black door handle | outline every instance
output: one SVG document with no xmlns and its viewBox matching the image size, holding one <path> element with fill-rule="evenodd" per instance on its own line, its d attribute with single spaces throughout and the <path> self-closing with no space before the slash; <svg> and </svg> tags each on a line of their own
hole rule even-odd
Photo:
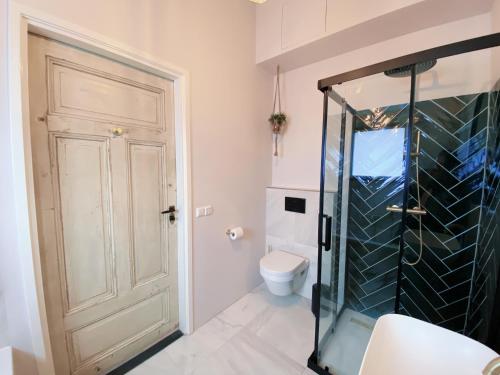
<svg viewBox="0 0 500 375">
<path fill-rule="evenodd" d="M 331 250 L 331 239 L 332 227 L 332 216 L 324 215 L 326 219 L 325 224 L 325 241 L 321 244 L 324 246 L 324 250 L 327 251 Z"/>
<path fill-rule="evenodd" d="M 175 217 L 176 207 L 174 206 L 169 206 L 169 208 L 167 210 L 161 211 L 161 214 L 169 214 L 169 219 L 170 223 L 176 222 L 175 221 Z"/>
<path fill-rule="evenodd" d="M 169 206 L 169 208 L 168 209 L 161 212 L 161 214 L 174 213 L 176 211 L 176 207 L 174 206 Z"/>
</svg>

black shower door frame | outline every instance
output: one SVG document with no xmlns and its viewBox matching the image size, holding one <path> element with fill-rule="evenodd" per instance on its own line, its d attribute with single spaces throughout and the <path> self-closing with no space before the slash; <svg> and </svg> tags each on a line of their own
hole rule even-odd
<svg viewBox="0 0 500 375">
<path fill-rule="evenodd" d="M 401 291 L 402 270 L 404 251 L 404 235 L 407 225 L 407 215 L 410 179 L 412 134 L 414 123 L 416 80 L 416 65 L 427 61 L 500 46 L 500 32 L 442 46 L 407 55 L 329 77 L 318 81 L 318 88 L 323 94 L 322 143 L 321 150 L 320 195 L 318 231 L 318 257 L 317 286 L 321 285 L 322 252 L 325 248 L 325 234 L 323 229 L 325 214 L 324 200 L 325 192 L 326 159 L 328 122 L 328 100 L 331 99 L 342 106 L 342 117 L 340 133 L 339 168 L 339 180 L 337 198 L 342 196 L 342 186 L 345 151 L 344 144 L 346 109 L 354 115 L 355 111 L 332 87 L 350 81 L 381 73 L 388 70 L 406 67 L 411 70 L 410 98 L 409 102 L 408 123 L 406 129 L 403 176 L 404 180 L 402 212 L 400 231 L 398 264 L 394 312 L 399 314 Z M 330 375 L 328 369 L 323 369 L 318 362 L 320 342 L 319 329 L 320 316 L 319 312 L 320 292 L 314 297 L 319 300 L 312 305 L 319 309 L 316 313 L 314 350 L 308 361 L 308 367 L 319 374 Z M 337 212 L 336 232 L 335 236 L 337 250 L 340 240 L 340 223 L 341 215 Z M 337 204 L 337 211 L 341 209 Z M 329 237 L 331 233 L 326 233 Z"/>
</svg>

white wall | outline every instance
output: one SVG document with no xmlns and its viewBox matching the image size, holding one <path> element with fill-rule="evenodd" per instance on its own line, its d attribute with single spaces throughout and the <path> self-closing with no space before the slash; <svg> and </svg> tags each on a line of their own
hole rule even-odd
<svg viewBox="0 0 500 375">
<path fill-rule="evenodd" d="M 495 0 L 493 4 L 491 12 L 492 22 L 492 32 L 500 32 L 500 2 L 499 0 Z"/>
<path fill-rule="evenodd" d="M 16 216 L 13 197 L 14 193 L 12 178 L 13 174 L 10 156 L 10 140 L 7 81 L 7 61 L 6 57 L 7 43 L 7 15 L 8 7 L 7 0 L 0 0 L 0 57 L 0 112 L 0 256 L 0 348 L 7 345 L 13 346 L 16 350 L 14 354 L 18 363 L 17 370 L 22 374 L 36 374 L 35 363 L 29 354 L 32 350 L 31 335 L 27 312 L 28 306 L 24 298 L 20 259 L 16 239 Z"/>
<path fill-rule="evenodd" d="M 413 52 L 491 33 L 491 14 L 481 15 L 424 30 L 396 38 L 284 73 L 281 79 L 284 111 L 288 113 L 290 120 L 281 139 L 279 146 L 280 155 L 273 159 L 272 182 L 273 186 L 303 189 L 319 189 L 322 107 L 322 93 L 317 90 L 317 81 L 323 78 Z M 489 52 L 472 54 L 464 59 L 441 60 L 434 71 L 440 71 L 437 81 L 431 73 L 421 79 L 419 94 L 420 100 L 433 95 L 444 96 L 481 90 L 487 90 L 486 82 L 490 79 L 490 65 Z M 370 107 L 405 102 L 404 98 L 409 96 L 408 81 L 375 76 L 337 87 L 355 108 L 362 109 Z"/>
<path fill-rule="evenodd" d="M 492 21 L 492 32 L 500 32 L 500 0 L 495 0 L 492 9 L 491 13 Z M 500 47 L 493 48 L 492 61 L 492 71 L 493 79 L 500 79 Z"/>
<path fill-rule="evenodd" d="M 6 250 L 8 247 L 7 242 L 4 244 L 7 238 L 4 233 L 5 229 L 5 217 L 2 215 L 0 223 L 0 242 L 2 251 L 0 253 L 0 282 L 0 348 L 8 344 L 8 331 L 5 301 L 5 291 L 4 282 L 2 277 L 5 273 L 4 267 L 6 255 Z M 0 123 L 1 139 L 8 139 L 9 134 L 7 124 L 8 120 L 7 103 L 7 86 L 3 84 L 0 88 Z M 2 21 L 0 33 L 0 55 L 5 57 L 7 45 L 7 24 Z M 0 173 L 10 175 L 10 167 L 8 162 L 8 158 L 5 158 L 5 147 L 1 147 L 2 156 L 0 159 Z M 7 61 L 3 57 L 0 61 L 0 82 L 4 82 L 7 78 Z M 10 185 L 2 183 L 0 186 L 0 199 L 2 199 L 2 207 L 4 207 L 4 201 L 6 196 L 13 193 L 9 190 Z M 0 0 L 0 19 L 5 21 L 7 12 L 7 0 Z"/>
<path fill-rule="evenodd" d="M 255 6 L 246 0 L 213 0 L 209 1 L 187 0 L 85 0 L 20 0 L 23 4 L 138 49 L 188 70 L 190 74 L 190 111 L 192 131 L 192 159 L 193 207 L 212 204 L 214 208 L 214 215 L 193 220 L 194 320 L 197 327 L 225 308 L 260 283 L 258 263 L 265 250 L 265 186 L 270 184 L 271 170 L 271 135 L 267 120 L 272 94 L 272 80 L 270 75 L 255 65 Z M 7 268 L 9 277 L 2 277 L 0 293 L 0 344 L 12 344 L 29 352 L 29 335 L 22 294 L 15 237 L 13 198 L 10 164 L 9 128 L 5 111 L 6 105 L 5 58 L 1 58 L 0 104 L 1 108 L 0 139 L 0 164 L 2 180 L 0 195 L 1 267 Z M 232 243 L 224 234 L 227 225 L 242 225 L 246 230 L 246 239 Z M 1 55 L 5 57 L 6 17 L 4 12 L 6 0 L 0 0 L 2 5 L 1 20 Z M 8 305 L 12 296 L 20 300 L 15 305 Z"/>
</svg>

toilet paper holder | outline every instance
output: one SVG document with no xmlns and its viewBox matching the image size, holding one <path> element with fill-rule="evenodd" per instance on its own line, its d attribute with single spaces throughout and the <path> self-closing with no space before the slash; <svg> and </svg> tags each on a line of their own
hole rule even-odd
<svg viewBox="0 0 500 375">
<path fill-rule="evenodd" d="M 231 228 L 227 228 L 225 234 L 232 240 L 236 240 L 241 239 L 244 235 L 244 231 L 242 227 L 229 227 Z"/>
</svg>

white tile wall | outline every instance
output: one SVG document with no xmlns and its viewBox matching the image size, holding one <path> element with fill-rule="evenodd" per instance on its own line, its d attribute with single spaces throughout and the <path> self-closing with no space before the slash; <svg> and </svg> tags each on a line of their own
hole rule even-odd
<svg viewBox="0 0 500 375">
<path fill-rule="evenodd" d="M 266 240 L 267 250 L 284 250 L 308 258 L 310 262 L 307 278 L 303 286 L 298 292 L 301 295 L 310 299 L 312 284 L 316 283 L 317 271 L 317 232 L 319 205 L 319 192 L 317 191 L 275 188 L 269 186 L 266 190 Z M 306 199 L 306 213 L 303 214 L 285 211 L 285 196 L 300 198 Z"/>
</svg>

